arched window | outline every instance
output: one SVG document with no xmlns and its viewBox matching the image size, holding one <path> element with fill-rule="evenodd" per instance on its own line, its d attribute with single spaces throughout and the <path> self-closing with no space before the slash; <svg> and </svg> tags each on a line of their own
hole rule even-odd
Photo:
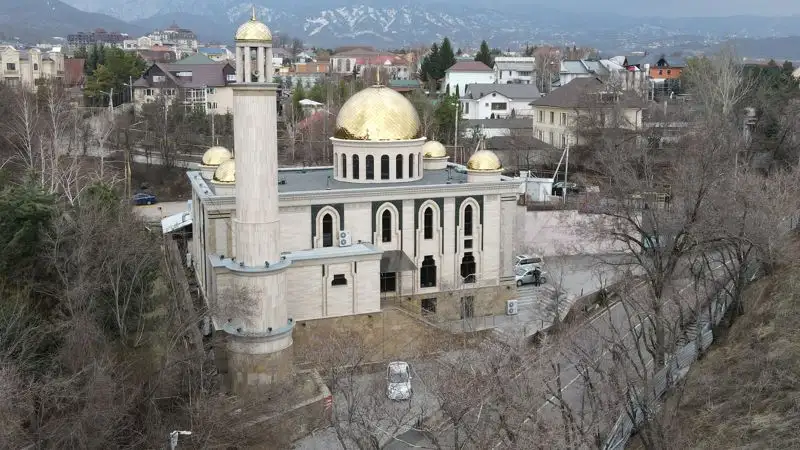
<svg viewBox="0 0 800 450">
<path fill-rule="evenodd" d="M 409 168 L 408 172 L 409 178 L 413 178 L 414 176 L 414 167 L 415 161 L 414 154 L 409 154 Z"/>
<path fill-rule="evenodd" d="M 424 235 L 424 239 L 433 239 L 433 222 L 434 224 L 433 217 L 433 208 L 429 207 L 425 209 L 423 214 L 424 220 L 423 227 Z"/>
<path fill-rule="evenodd" d="M 426 255 L 424 259 L 420 268 L 420 288 L 435 287 L 436 285 L 436 270 L 437 270 L 435 261 L 432 255 Z"/>
<path fill-rule="evenodd" d="M 476 278 L 476 264 L 475 259 L 472 252 L 466 252 L 463 257 L 460 267 L 460 273 L 464 283 L 474 283 Z"/>
<path fill-rule="evenodd" d="M 403 156 L 401 155 L 397 155 L 396 158 L 396 178 L 398 179 L 402 179 L 403 177 Z"/>
<path fill-rule="evenodd" d="M 417 165 L 417 176 L 420 177 L 421 175 L 422 165 L 421 163 Z M 422 153 L 419 153 L 417 159 L 417 160 L 421 162 L 422 160 Z"/>
<path fill-rule="evenodd" d="M 341 157 L 341 177 L 346 179 L 347 175 L 347 159 L 346 154 L 342 154 Z"/>
<path fill-rule="evenodd" d="M 333 218 L 331 214 L 325 214 L 322 219 L 322 243 L 323 247 L 333 247 Z"/>
<path fill-rule="evenodd" d="M 381 180 L 389 180 L 390 178 L 390 158 L 388 155 L 384 155 L 382 156 L 381 157 Z"/>
<path fill-rule="evenodd" d="M 473 232 L 473 210 L 471 205 L 467 205 L 464 210 L 464 236 L 472 236 Z"/>
<path fill-rule="evenodd" d="M 366 158 L 366 179 L 369 180 L 373 180 L 374 178 L 374 157 L 371 155 L 367 155 Z"/>
<path fill-rule="evenodd" d="M 352 165 L 353 179 L 359 179 L 360 177 L 359 156 L 357 155 L 353 155 L 352 158 Z"/>
<path fill-rule="evenodd" d="M 382 242 L 392 242 L 392 217 L 391 212 L 387 209 L 382 213 L 381 218 L 381 230 Z"/>
</svg>

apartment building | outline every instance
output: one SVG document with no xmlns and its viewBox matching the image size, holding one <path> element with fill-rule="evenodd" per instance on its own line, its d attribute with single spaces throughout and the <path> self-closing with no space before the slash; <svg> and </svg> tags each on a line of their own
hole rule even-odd
<svg viewBox="0 0 800 450">
<path fill-rule="evenodd" d="M 235 69 L 230 64 L 213 62 L 205 64 L 157 63 L 150 66 L 145 72 L 141 78 L 134 82 L 134 106 L 139 111 L 145 104 L 163 101 L 173 106 L 178 105 L 187 108 L 200 109 L 209 114 L 225 114 L 233 111 L 233 91 L 232 86 L 235 82 Z"/>
</svg>

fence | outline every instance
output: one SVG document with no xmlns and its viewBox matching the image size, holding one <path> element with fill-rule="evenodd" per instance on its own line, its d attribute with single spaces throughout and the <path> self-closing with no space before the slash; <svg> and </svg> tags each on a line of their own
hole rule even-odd
<svg viewBox="0 0 800 450">
<path fill-rule="evenodd" d="M 717 326 L 725 315 L 732 302 L 729 293 L 732 287 L 732 281 L 713 297 L 710 303 L 694 323 L 686 327 L 683 335 L 678 343 L 684 343 L 667 362 L 666 366 L 654 375 L 650 386 L 645 387 L 648 391 L 641 396 L 631 395 L 629 403 L 616 422 L 603 445 L 603 450 L 619 450 L 624 449 L 632 433 L 643 423 L 645 416 L 642 411 L 655 411 L 659 400 L 671 387 L 675 381 L 679 381 L 687 375 L 690 367 L 702 352 L 708 349 L 713 342 L 714 338 L 712 328 Z M 759 265 L 753 265 L 746 274 L 748 282 L 755 280 L 760 273 Z"/>
</svg>

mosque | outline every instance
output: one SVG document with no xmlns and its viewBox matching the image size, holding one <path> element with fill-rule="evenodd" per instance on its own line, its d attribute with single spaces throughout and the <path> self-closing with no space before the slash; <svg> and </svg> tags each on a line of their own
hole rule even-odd
<svg viewBox="0 0 800 450">
<path fill-rule="evenodd" d="M 254 17 L 239 28 L 236 35 L 236 83 L 233 88 L 234 150 L 214 146 L 204 154 L 200 170 L 187 172 L 192 188 L 193 238 L 190 247 L 192 264 L 201 292 L 213 311 L 212 326 L 227 333 L 226 352 L 233 390 L 240 393 L 288 377 L 293 371 L 292 340 L 294 326 L 306 322 L 380 313 L 382 301 L 397 300 L 408 310 L 449 320 L 505 313 L 506 300 L 514 296 L 513 249 L 518 185 L 502 174 L 501 162 L 492 151 L 476 150 L 465 166 L 450 163 L 443 145 L 420 135 L 420 121 L 414 106 L 402 95 L 382 85 L 368 87 L 349 98 L 336 117 L 332 167 L 278 168 L 276 86 L 270 83 L 272 44 L 271 31 Z"/>
</svg>

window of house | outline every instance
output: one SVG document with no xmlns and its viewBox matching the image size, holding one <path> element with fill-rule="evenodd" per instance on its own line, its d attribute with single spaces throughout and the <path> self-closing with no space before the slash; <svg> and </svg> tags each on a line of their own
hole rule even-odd
<svg viewBox="0 0 800 450">
<path fill-rule="evenodd" d="M 427 298 L 421 300 L 421 315 L 430 315 L 436 313 L 436 308 L 437 298 Z"/>
<path fill-rule="evenodd" d="M 473 211 L 471 205 L 467 205 L 464 210 L 464 236 L 472 236 L 473 230 Z"/>
<path fill-rule="evenodd" d="M 338 286 L 347 285 L 347 280 L 344 274 L 335 274 L 331 282 L 331 286 Z"/>
<path fill-rule="evenodd" d="M 153 90 L 151 89 L 145 89 L 145 96 L 153 96 Z"/>
<path fill-rule="evenodd" d="M 380 292 L 395 292 L 397 283 L 396 282 L 397 277 L 395 272 L 388 273 L 380 273 Z"/>
<path fill-rule="evenodd" d="M 367 155 L 366 158 L 366 179 L 369 180 L 373 180 L 374 178 L 374 157 L 371 155 Z"/>
<path fill-rule="evenodd" d="M 174 96 L 175 94 L 175 89 L 173 88 L 168 88 L 164 90 L 164 94 L 168 96 Z"/>
<path fill-rule="evenodd" d="M 347 159 L 346 154 L 342 154 L 341 157 L 341 165 L 340 163 L 341 169 L 341 177 L 346 179 L 347 175 Z"/>
<path fill-rule="evenodd" d="M 165 77 L 162 75 L 154 75 L 153 78 L 153 82 L 156 83 L 160 83 L 165 81 Z"/>
<path fill-rule="evenodd" d="M 426 255 L 424 259 L 420 268 L 420 288 L 436 287 L 436 270 L 437 270 L 435 261 L 432 255 Z"/>
<path fill-rule="evenodd" d="M 506 110 L 507 108 L 507 104 L 504 102 L 500 103 L 491 103 L 491 110 L 495 111 L 500 110 Z"/>
<path fill-rule="evenodd" d="M 474 317 L 474 296 L 465 296 L 460 299 L 461 306 L 460 311 L 461 309 L 461 319 L 471 318 Z"/>
<path fill-rule="evenodd" d="M 554 133 L 555 132 L 551 132 L 553 131 L 549 132 L 549 143 L 551 144 L 555 144 Z"/>
<path fill-rule="evenodd" d="M 216 93 L 216 89 L 214 88 L 207 88 L 206 90 L 206 94 L 210 95 L 214 95 Z"/>
<path fill-rule="evenodd" d="M 358 155 L 353 155 L 352 158 L 352 168 L 353 176 L 352 174 L 353 179 L 358 179 L 360 178 L 359 157 Z"/>
<path fill-rule="evenodd" d="M 567 144 L 566 145 L 567 140 L 567 136 L 565 134 L 561 134 L 561 148 L 565 148 Z"/>
<path fill-rule="evenodd" d="M 392 219 L 390 210 L 385 210 L 381 216 L 381 232 L 382 242 L 391 242 L 392 238 Z"/>
<path fill-rule="evenodd" d="M 417 166 L 417 177 L 421 177 L 422 166 L 423 156 L 422 158 L 422 153 L 418 153 L 418 155 L 417 159 L 420 163 Z"/>
<path fill-rule="evenodd" d="M 433 239 L 433 210 L 431 206 L 425 209 L 423 216 L 423 223 L 424 239 Z"/>
<path fill-rule="evenodd" d="M 540 123 L 544 122 L 544 111 L 540 111 L 542 110 L 538 111 L 538 122 Z"/>
<path fill-rule="evenodd" d="M 390 158 L 388 155 L 384 155 L 382 156 L 381 157 L 381 180 L 389 180 L 390 178 Z"/>
<path fill-rule="evenodd" d="M 396 171 L 395 169 L 397 179 L 402 179 L 403 177 L 403 156 L 401 155 L 397 155 L 396 158 Z"/>
<path fill-rule="evenodd" d="M 464 242 L 464 248 L 467 249 L 472 249 L 473 247 L 473 239 L 465 239 Z"/>
<path fill-rule="evenodd" d="M 549 122 L 550 124 L 554 124 L 555 122 L 555 114 L 552 110 L 550 113 Z"/>
<path fill-rule="evenodd" d="M 345 70 L 349 72 L 349 71 L 353 70 L 351 68 L 351 63 L 350 59 L 347 59 L 345 60 L 346 68 Z"/>
<path fill-rule="evenodd" d="M 409 167 L 408 174 L 409 178 L 413 178 L 414 176 L 414 167 L 415 161 L 414 154 L 409 154 Z"/>
<path fill-rule="evenodd" d="M 464 107 L 463 105 L 464 111 L 462 111 L 466 114 L 469 114 L 469 106 L 470 106 L 469 102 L 464 102 Z"/>
<path fill-rule="evenodd" d="M 36 63 L 34 63 L 33 66 L 33 70 L 35 71 L 39 70 L 39 65 Z"/>
<path fill-rule="evenodd" d="M 323 247 L 333 247 L 333 218 L 331 214 L 327 213 L 322 217 L 322 243 Z"/>
<path fill-rule="evenodd" d="M 476 262 L 472 252 L 466 252 L 463 257 L 460 267 L 460 272 L 464 283 L 474 283 L 476 278 Z"/>
<path fill-rule="evenodd" d="M 669 68 L 666 73 L 668 74 L 666 75 L 670 75 L 671 74 L 671 70 Z"/>
<path fill-rule="evenodd" d="M 560 118 L 560 124 L 562 125 L 566 125 L 567 123 L 567 114 L 565 113 L 561 113 Z"/>
<path fill-rule="evenodd" d="M 660 70 L 658 71 L 659 75 L 663 75 L 663 70 Z"/>
</svg>

